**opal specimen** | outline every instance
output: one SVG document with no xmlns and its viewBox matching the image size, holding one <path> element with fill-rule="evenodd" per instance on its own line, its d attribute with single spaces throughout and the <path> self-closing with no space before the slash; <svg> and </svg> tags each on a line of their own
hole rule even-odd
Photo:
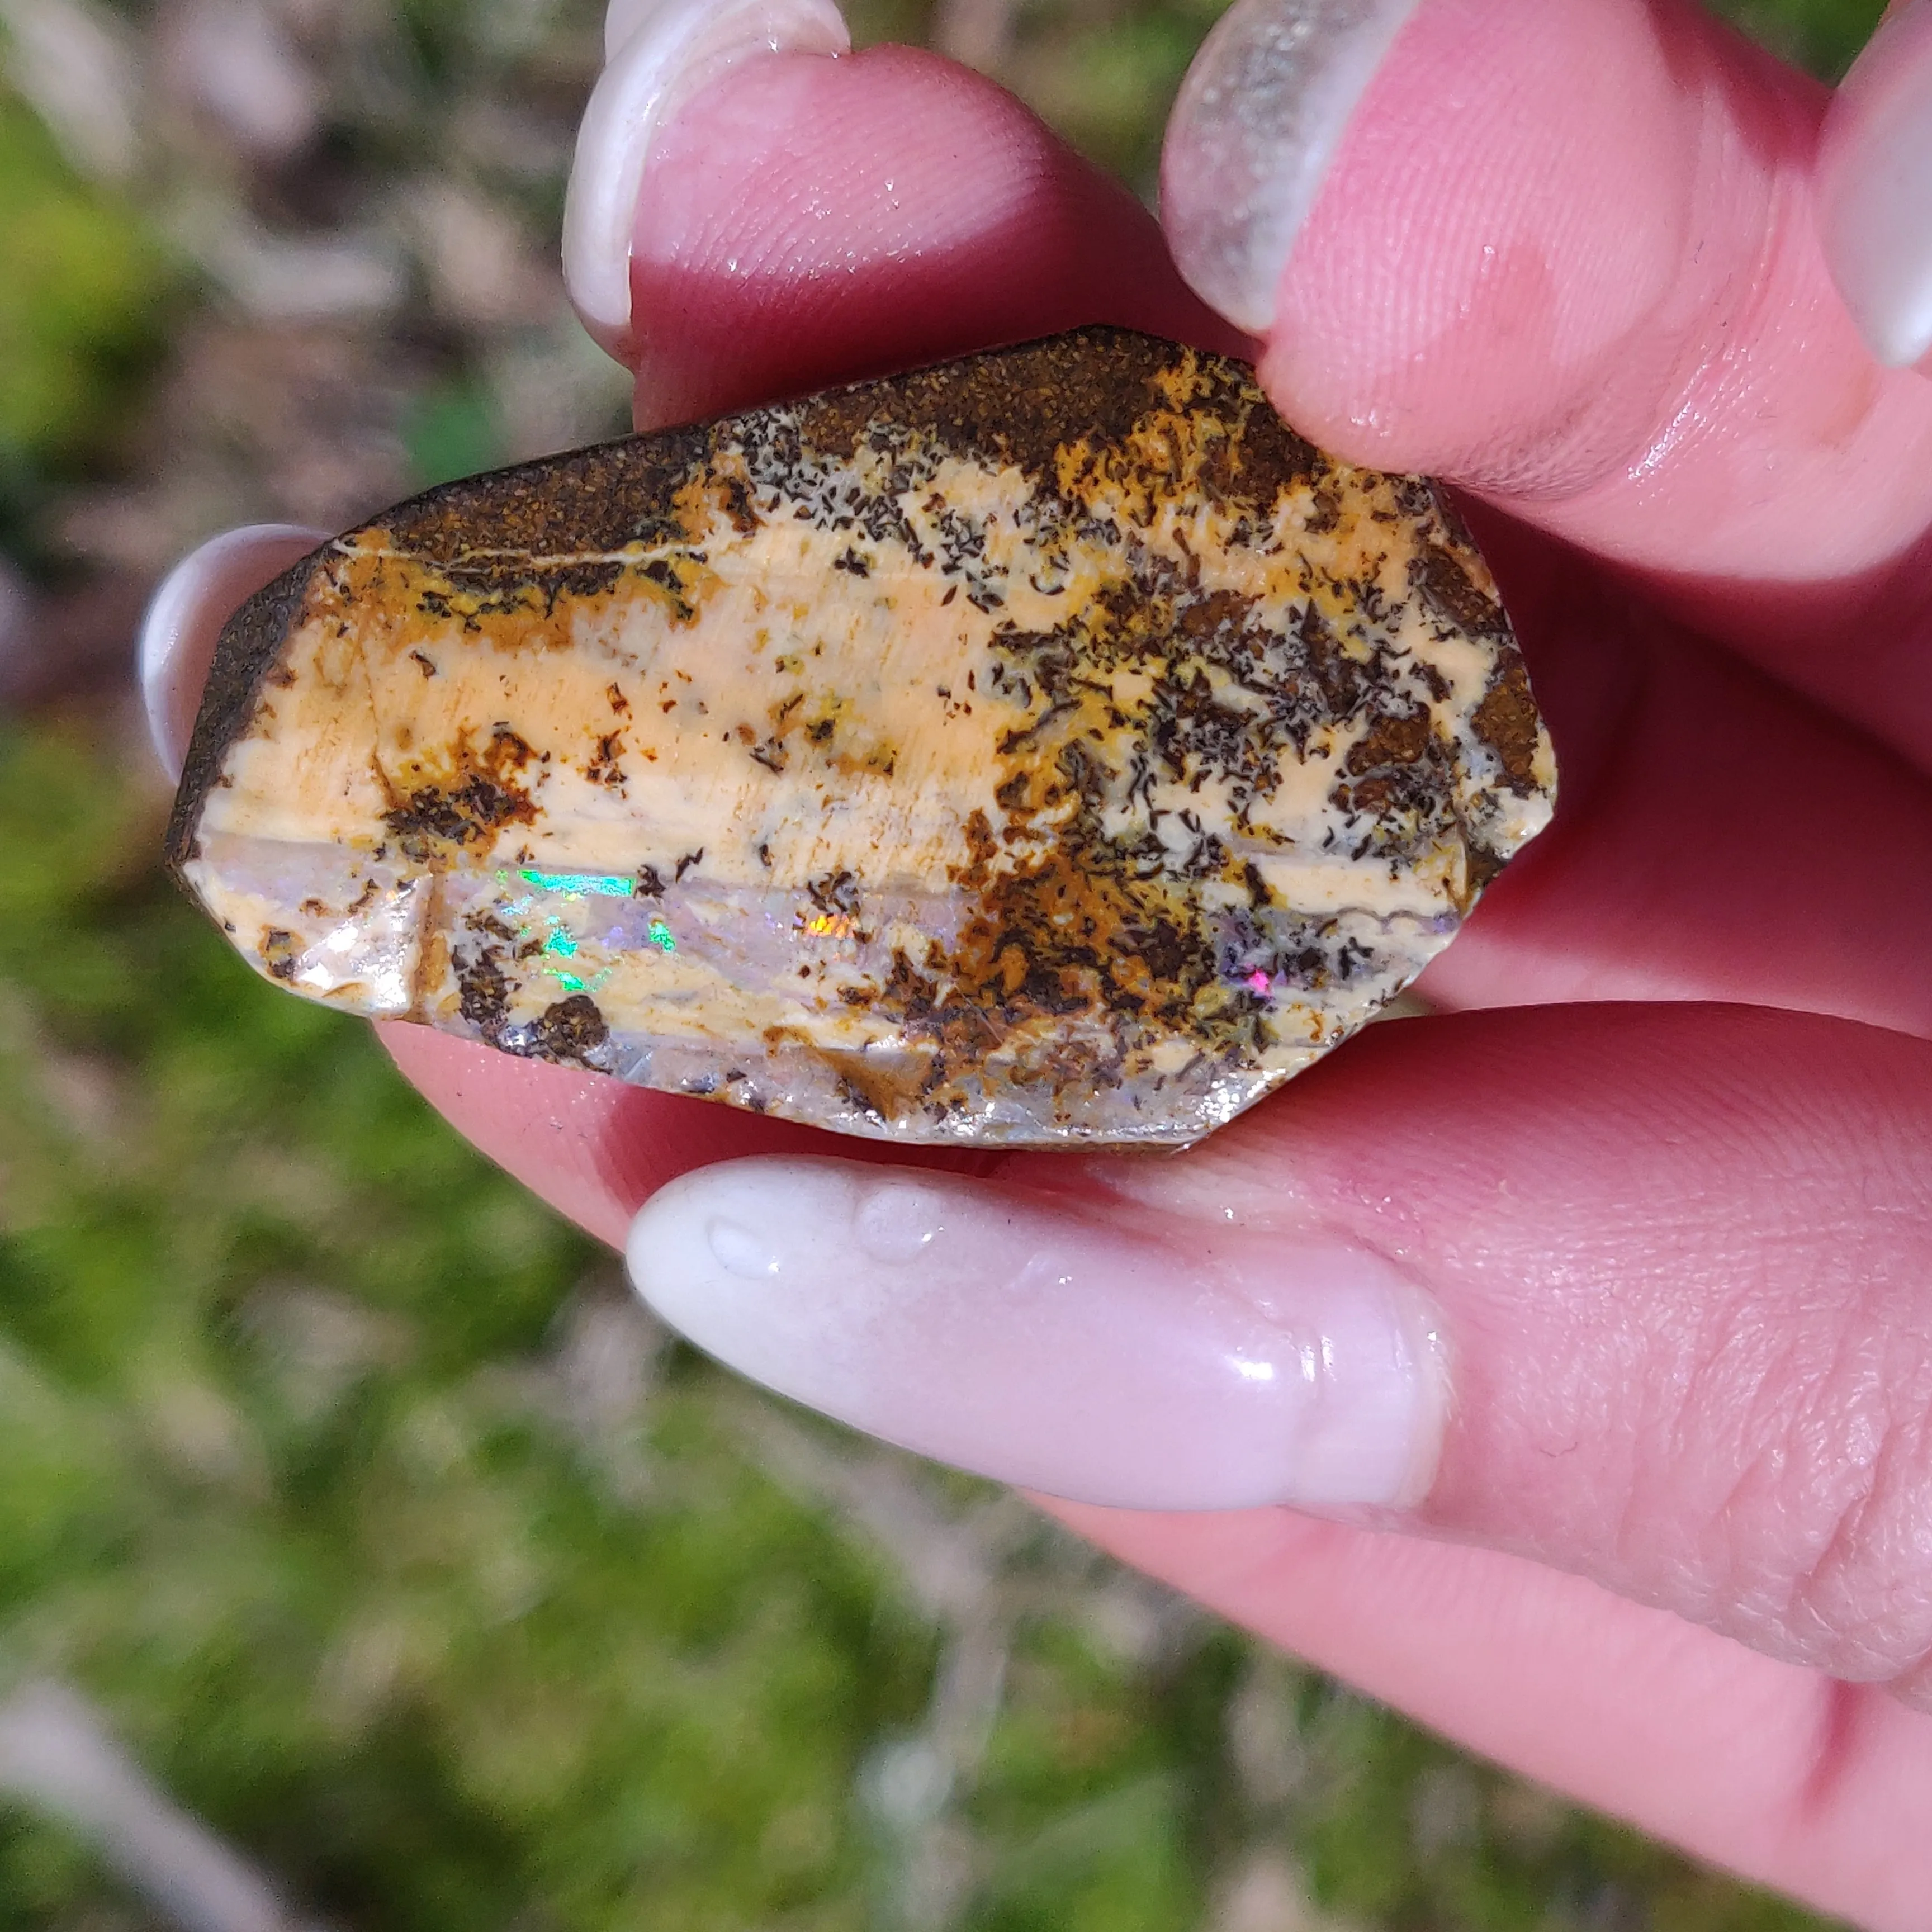
<svg viewBox="0 0 1932 1932">
<path fill-rule="evenodd" d="M 911 1143 L 1186 1144 L 1228 1120 L 1370 1019 L 1450 939 L 1486 882 L 1551 814 L 1553 758 L 1489 572 L 1433 484 L 1336 462 L 1286 426 L 1240 364 L 1120 330 L 1098 328 L 544 460 L 434 490 L 326 545 L 245 605 L 223 634 L 170 832 L 176 872 L 255 967 L 292 991 L 364 1016 L 418 1021 L 499 1047 L 844 1131 Z"/>
</svg>

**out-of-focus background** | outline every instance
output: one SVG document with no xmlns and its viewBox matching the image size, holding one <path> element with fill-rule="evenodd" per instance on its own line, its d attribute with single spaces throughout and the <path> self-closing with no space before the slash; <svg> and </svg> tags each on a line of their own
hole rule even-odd
<svg viewBox="0 0 1932 1932">
<path fill-rule="evenodd" d="M 592 0 L 0 0 L 0 1931 L 616 1932 L 1340 1932 L 1340 1928 L 1765 1932 L 1813 1922 L 1478 1764 L 1088 1553 L 1006 1496 L 856 1441 L 732 1382 L 666 1338 L 626 1294 L 614 1260 L 519 1193 L 427 1115 L 359 1028 L 267 988 L 170 893 L 154 864 L 165 799 L 134 724 L 129 637 L 153 580 L 184 548 L 228 523 L 277 518 L 342 526 L 418 486 L 622 428 L 626 384 L 580 335 L 563 302 L 554 246 L 574 121 L 595 73 L 601 22 Z M 857 38 L 921 40 L 992 73 L 1145 190 L 1171 92 L 1222 0 L 855 0 Z M 1828 77 L 1850 61 L 1882 0 L 1739 0 L 1739 23 Z"/>
</svg>

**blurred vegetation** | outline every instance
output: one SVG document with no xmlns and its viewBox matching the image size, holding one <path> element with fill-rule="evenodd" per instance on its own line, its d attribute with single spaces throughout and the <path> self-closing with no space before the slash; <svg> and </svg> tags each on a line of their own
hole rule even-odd
<svg viewBox="0 0 1932 1932">
<path fill-rule="evenodd" d="M 1824 79 L 1834 82 L 1841 77 L 1870 35 L 1885 10 L 1885 0 L 1728 0 L 1716 9 L 1773 51 Z"/>
<path fill-rule="evenodd" d="M 130 202 L 80 180 L 66 164 L 45 125 L 16 98 L 0 88 L 0 241 L 4 244 L 4 273 L 0 273 L 0 537 L 22 541 L 22 517 L 52 486 L 112 457 L 122 423 L 160 346 L 159 311 L 169 281 L 165 254 Z"/>
<path fill-rule="evenodd" d="M 1288 1932 L 1289 1927 L 1792 1932 L 1814 1922 L 1478 1764 L 1099 1562 L 992 1490 L 872 1449 L 734 1384 L 657 1332 L 624 1292 L 614 1263 L 454 1141 L 401 1085 L 369 1036 L 255 980 L 170 891 L 154 868 L 161 810 L 112 703 L 13 718 L 0 737 L 0 1687 L 51 1674 L 96 1699 L 160 1784 L 264 1867 L 310 1916 L 362 1932 L 972 1929 L 972 1932 Z M 0 472 L 22 560 L 90 479 L 131 489 L 166 436 L 136 437 L 170 333 L 218 307 L 157 182 L 85 178 L 19 98 L 0 92 Z M 1144 183 L 1168 96 L 1218 7 L 1210 0 L 1040 0 L 990 10 L 861 0 L 860 35 L 934 38 L 1000 73 L 1089 151 Z M 399 333 L 394 461 L 422 477 L 477 466 L 511 447 L 522 333 Z M 596 22 L 590 11 L 393 0 L 380 32 L 418 92 L 495 87 L 513 60 L 563 90 Z M 166 1923 L 108 1874 L 97 1846 L 26 1808 L 0 1810 L 0 1932 L 137 1932 Z M 1841 68 L 1880 11 L 1878 0 L 1756 0 L 1735 9 L 1752 28 L 1826 73 Z M 419 166 L 404 92 L 374 91 L 370 121 L 319 138 L 376 171 Z M 554 224 L 556 177 L 532 165 L 501 188 L 530 224 Z"/>
</svg>

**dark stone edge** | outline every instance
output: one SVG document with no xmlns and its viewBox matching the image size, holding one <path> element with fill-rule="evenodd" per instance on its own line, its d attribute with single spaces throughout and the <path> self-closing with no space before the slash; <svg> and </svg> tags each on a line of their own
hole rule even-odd
<svg viewBox="0 0 1932 1932">
<path fill-rule="evenodd" d="M 560 548 L 614 549 L 636 538 L 698 464 L 708 461 L 718 434 L 774 407 L 807 405 L 812 428 L 838 434 L 872 413 L 886 392 L 895 392 L 896 416 L 911 427 L 940 430 L 972 448 L 1038 473 L 1045 452 L 1033 446 L 1069 372 L 1097 349 L 1115 364 L 1112 380 L 1096 382 L 1094 429 L 1118 433 L 1137 416 L 1142 400 L 1128 394 L 1130 382 L 1156 373 L 1190 346 L 1114 324 L 1094 324 L 834 386 L 782 397 L 693 422 L 591 445 L 443 484 L 398 503 L 356 527 L 386 529 L 398 544 L 440 567 L 460 566 L 472 546 L 537 552 Z M 1204 362 L 1252 383 L 1251 366 L 1213 350 L 1194 350 Z"/>
<path fill-rule="evenodd" d="M 195 854 L 194 831 L 209 792 L 218 782 L 226 752 L 254 712 L 263 680 L 274 664 L 300 614 L 310 584 L 329 546 L 325 544 L 248 599 L 222 628 L 206 682 L 168 826 L 164 854 L 169 871 L 186 890 L 181 869 Z"/>
</svg>

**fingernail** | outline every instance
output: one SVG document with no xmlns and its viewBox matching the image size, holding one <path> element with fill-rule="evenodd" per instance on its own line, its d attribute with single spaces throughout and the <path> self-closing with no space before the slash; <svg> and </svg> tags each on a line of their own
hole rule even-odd
<svg viewBox="0 0 1932 1932">
<path fill-rule="evenodd" d="M 220 628 L 242 603 L 327 539 L 328 532 L 287 524 L 262 524 L 234 529 L 202 544 L 172 568 L 154 592 L 142 621 L 136 644 L 138 674 L 153 744 L 160 762 L 171 780 L 178 780 Z"/>
<path fill-rule="evenodd" d="M 1818 176 L 1820 232 L 1828 263 L 1845 303 L 1874 356 L 1888 366 L 1909 368 L 1932 358 L 1932 0 L 1893 8 L 1839 88 L 1828 112 L 1822 139 Z"/>
<path fill-rule="evenodd" d="M 849 32 L 833 0 L 613 0 L 606 15 L 606 66 L 590 97 L 579 132 L 563 221 L 563 266 L 567 287 L 586 327 L 605 350 L 621 359 L 628 339 L 631 313 L 630 249 L 637 207 L 652 136 L 686 100 L 742 60 L 779 51 L 838 54 L 850 50 Z"/>
<path fill-rule="evenodd" d="M 1406 1276 L 1378 1256 L 1340 1240 L 1189 1229 L 1170 1244 L 1109 1214 L 928 1172 L 816 1160 L 750 1159 L 695 1171 L 662 1190 L 636 1219 L 627 1247 L 632 1279 L 654 1310 L 700 1348 L 753 1379 L 874 1436 L 980 1474 L 1074 1500 L 1136 1508 L 1198 1510 L 1277 1504 L 1406 1506 L 1426 1493 L 1437 1459 L 1445 1406 L 1444 1358 L 1431 1304 Z"/>
<path fill-rule="evenodd" d="M 1275 315 L 1277 286 L 1352 114 L 1418 0 L 1238 0 L 1206 38 L 1185 78 L 1168 126 L 1162 166 L 1161 216 L 1177 265 L 1196 292 L 1222 314 L 1252 334 L 1266 332 Z"/>
</svg>

